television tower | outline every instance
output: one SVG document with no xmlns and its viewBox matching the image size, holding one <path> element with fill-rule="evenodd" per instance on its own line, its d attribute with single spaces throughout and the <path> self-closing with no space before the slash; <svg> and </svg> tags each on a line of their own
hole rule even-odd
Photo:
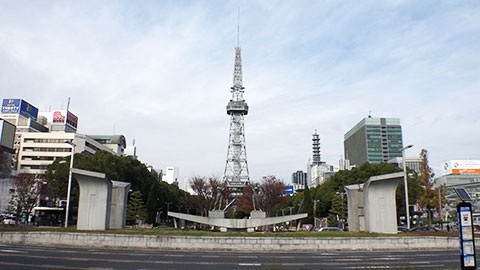
<svg viewBox="0 0 480 270">
<path fill-rule="evenodd" d="M 233 85 L 231 88 L 232 97 L 226 107 L 227 113 L 230 117 L 229 143 L 228 144 L 227 157 L 223 180 L 227 181 L 227 185 L 231 188 L 236 189 L 241 192 L 239 189 L 243 188 L 249 181 L 249 174 L 247 160 L 244 123 L 244 116 L 248 114 L 248 106 L 243 96 L 244 90 L 242 79 L 241 50 L 239 43 L 239 30 L 237 36 L 237 47 L 235 47 L 235 59 L 233 79 Z"/>
<path fill-rule="evenodd" d="M 319 165 L 323 162 L 321 162 L 320 149 L 320 139 L 316 129 L 314 134 L 312 134 L 312 144 L 313 156 L 312 165 Z"/>
</svg>

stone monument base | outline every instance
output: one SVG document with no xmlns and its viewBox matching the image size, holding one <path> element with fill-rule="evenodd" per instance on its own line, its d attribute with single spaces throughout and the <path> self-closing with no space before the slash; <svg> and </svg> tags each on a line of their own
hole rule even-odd
<svg viewBox="0 0 480 270">
<path fill-rule="evenodd" d="M 250 219 L 266 218 L 266 212 L 257 210 L 254 210 L 250 212 Z"/>
<path fill-rule="evenodd" d="M 211 218 L 222 218 L 223 220 L 224 216 L 224 211 L 222 210 L 212 210 L 208 212 L 208 217 Z"/>
</svg>

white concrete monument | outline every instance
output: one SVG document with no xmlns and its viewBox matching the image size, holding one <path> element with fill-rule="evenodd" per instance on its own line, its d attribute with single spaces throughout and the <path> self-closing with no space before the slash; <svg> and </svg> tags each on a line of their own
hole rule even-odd
<svg viewBox="0 0 480 270">
<path fill-rule="evenodd" d="M 112 185 L 110 181 L 106 178 L 104 173 L 95 172 L 73 168 L 72 170 L 72 174 L 76 179 L 79 184 L 79 202 L 77 224 L 77 230 L 105 230 L 109 228 L 110 214 L 111 193 Z"/>
<path fill-rule="evenodd" d="M 348 222 L 350 231 L 362 231 L 382 233 L 397 233 L 396 201 L 395 196 L 395 192 L 398 184 L 403 180 L 404 172 L 394 173 L 370 177 L 368 181 L 364 184 L 359 184 L 344 186 L 347 193 L 348 207 Z"/>
<path fill-rule="evenodd" d="M 77 230 L 94 230 L 119 229 L 125 227 L 127 205 L 128 193 L 131 183 L 116 181 L 111 181 L 102 173 L 95 172 L 73 168 L 72 174 L 79 184 L 80 189 L 79 193 L 79 203 L 77 225 Z"/>
<path fill-rule="evenodd" d="M 112 181 L 112 192 L 110 208 L 110 224 L 109 228 L 114 229 L 121 229 L 125 227 L 127 208 L 127 204 L 129 189 L 131 185 L 130 183 L 117 181 Z"/>
</svg>

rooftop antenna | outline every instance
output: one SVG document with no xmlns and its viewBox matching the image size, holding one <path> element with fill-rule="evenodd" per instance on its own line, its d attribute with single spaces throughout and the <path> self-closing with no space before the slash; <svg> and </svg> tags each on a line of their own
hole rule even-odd
<svg viewBox="0 0 480 270">
<path fill-rule="evenodd" d="M 371 109 L 369 112 L 368 118 L 371 118 Z"/>
<path fill-rule="evenodd" d="M 67 102 L 67 111 L 68 113 L 69 109 L 71 99 L 72 98 L 68 97 Z"/>
<path fill-rule="evenodd" d="M 240 7 L 238 7 L 238 17 L 237 32 L 237 47 L 241 47 L 239 45 L 239 36 L 240 20 Z"/>
</svg>

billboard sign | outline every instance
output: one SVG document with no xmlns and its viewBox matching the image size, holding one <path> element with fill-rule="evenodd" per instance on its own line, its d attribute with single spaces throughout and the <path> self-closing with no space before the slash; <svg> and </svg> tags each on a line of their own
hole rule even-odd
<svg viewBox="0 0 480 270">
<path fill-rule="evenodd" d="M 457 174 L 470 174 L 479 173 L 480 175 L 480 160 L 449 160 L 451 161 L 447 161 L 443 162 L 441 167 L 442 171 L 442 175 Z"/>
<path fill-rule="evenodd" d="M 2 113 L 18 113 L 26 117 L 29 117 L 36 121 L 37 119 L 38 113 L 38 109 L 34 106 L 22 99 L 3 99 L 2 106 Z"/>
<path fill-rule="evenodd" d="M 78 117 L 69 111 L 67 111 L 67 114 L 66 123 L 72 127 L 76 129 L 78 124 Z"/>
<path fill-rule="evenodd" d="M 78 117 L 69 111 L 63 110 L 55 110 L 57 111 L 50 112 L 50 114 L 48 118 L 52 125 L 56 126 L 65 125 L 70 127 L 76 130 L 78 125 Z"/>
<path fill-rule="evenodd" d="M 19 113 L 20 109 L 20 105 L 21 101 L 20 99 L 3 99 L 2 106 L 2 113 Z"/>
<path fill-rule="evenodd" d="M 293 195 L 294 193 L 294 186 L 292 185 L 288 185 L 290 186 L 286 186 L 284 192 L 284 194 L 289 195 Z"/>
</svg>

